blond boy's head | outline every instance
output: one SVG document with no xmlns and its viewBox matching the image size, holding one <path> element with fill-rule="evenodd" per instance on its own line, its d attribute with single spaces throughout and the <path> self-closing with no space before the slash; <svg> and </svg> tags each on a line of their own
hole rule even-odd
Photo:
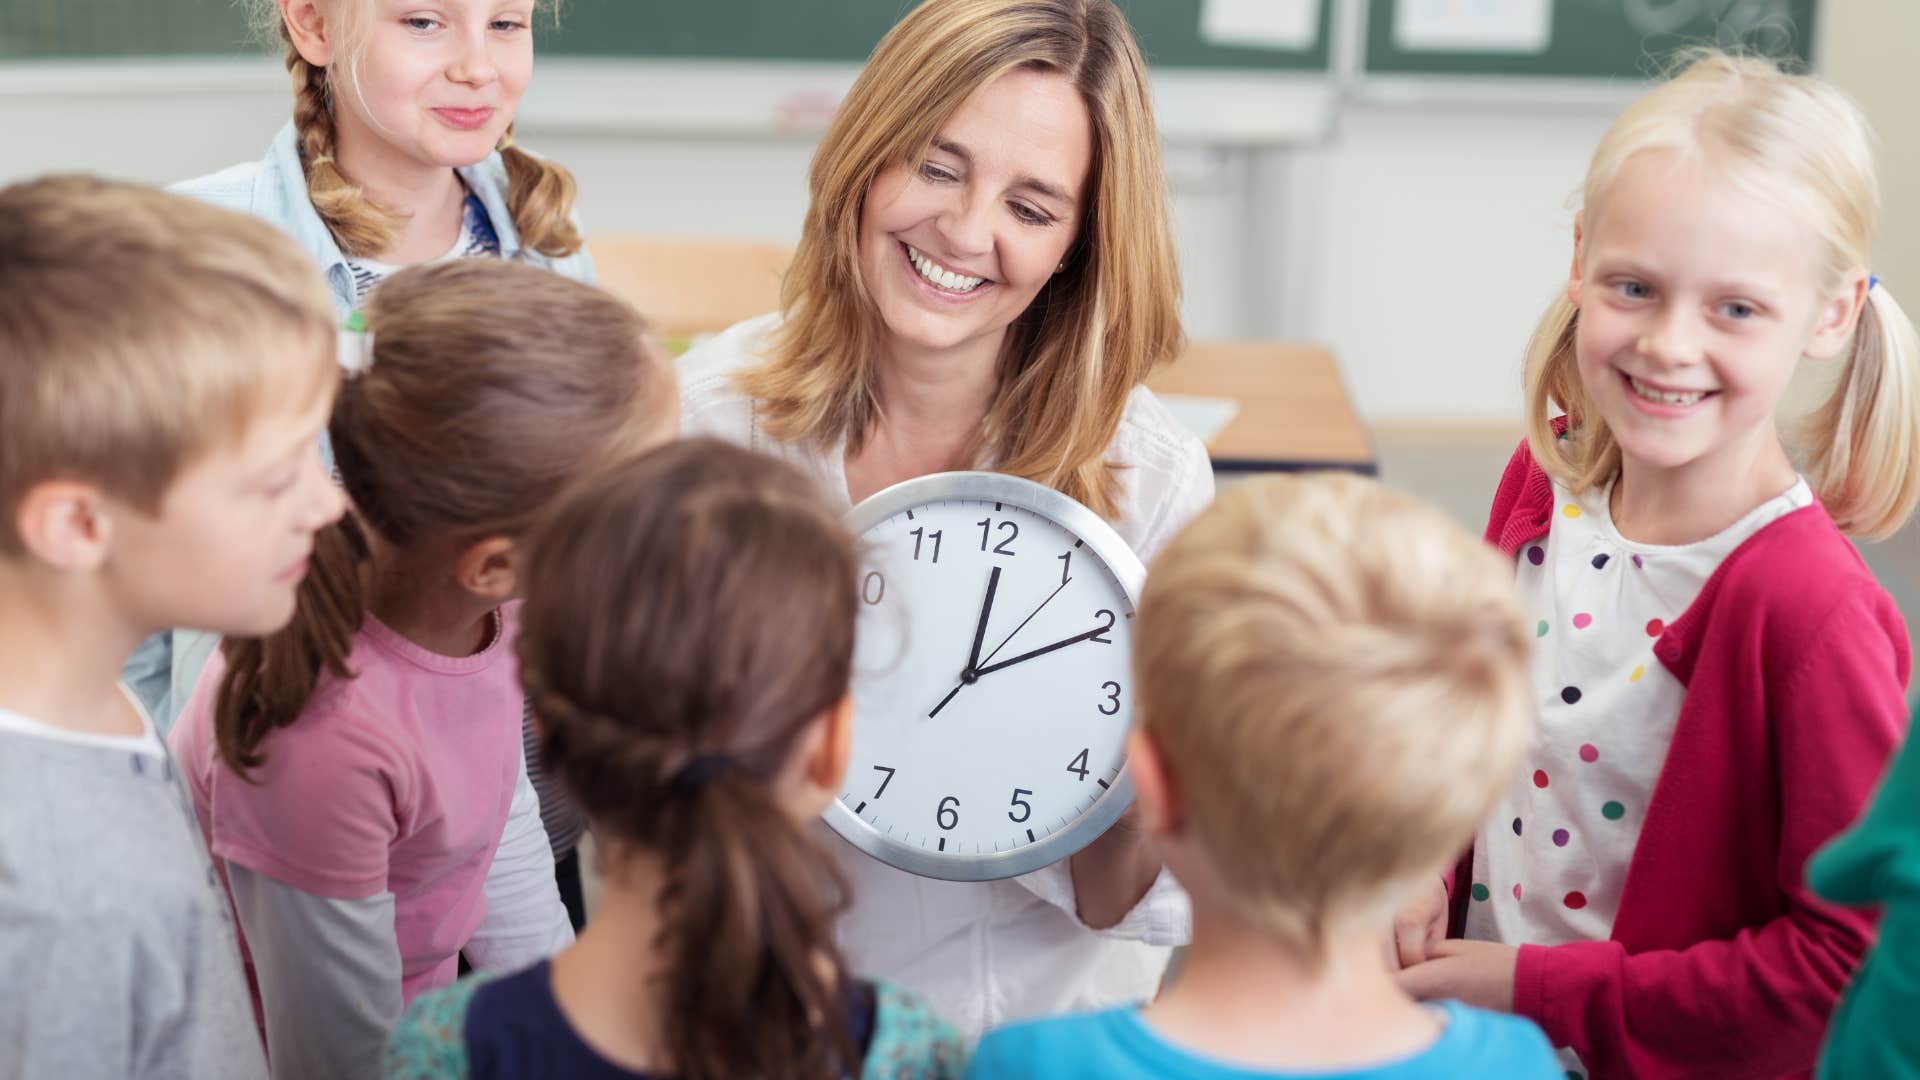
<svg viewBox="0 0 1920 1080">
<path fill-rule="evenodd" d="M 251 420 L 280 406 L 294 412 L 329 396 L 337 380 L 332 303 L 312 262 L 289 239 L 259 220 L 137 185 L 74 176 L 43 179 L 0 190 L 0 433 L 0 559 L 25 553 L 18 517 L 22 501 L 35 486 L 54 480 L 83 482 L 137 510 L 156 514 L 173 481 L 194 461 L 245 436 Z"/>
<path fill-rule="evenodd" d="M 1317 966 L 1336 937 L 1358 926 L 1379 925 L 1408 892 L 1458 853 L 1508 778 L 1529 738 L 1526 680 L 1527 635 L 1513 593 L 1511 569 L 1490 549 L 1427 506 L 1355 476 L 1267 477 L 1232 487 L 1170 544 L 1152 565 L 1136 631 L 1135 654 L 1143 732 L 1164 779 L 1162 826 L 1201 866 L 1212 901 Z"/>
</svg>

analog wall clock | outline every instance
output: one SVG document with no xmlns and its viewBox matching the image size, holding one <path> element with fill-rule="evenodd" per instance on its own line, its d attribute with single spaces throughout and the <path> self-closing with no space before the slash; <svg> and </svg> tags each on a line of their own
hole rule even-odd
<svg viewBox="0 0 1920 1080">
<path fill-rule="evenodd" d="M 860 618 L 854 677 L 855 714 L 852 758 L 842 794 L 825 818 L 843 838 L 876 858 L 915 874 L 964 882 L 1024 874 L 1070 856 L 1111 826 L 1132 800 L 1123 750 L 1134 698 L 1129 664 L 1131 623 L 1145 574 L 1139 560 L 1109 524 L 1081 504 L 1043 485 L 1004 474 L 962 471 L 916 478 L 879 492 L 852 510 L 848 523 L 863 547 Z"/>
</svg>

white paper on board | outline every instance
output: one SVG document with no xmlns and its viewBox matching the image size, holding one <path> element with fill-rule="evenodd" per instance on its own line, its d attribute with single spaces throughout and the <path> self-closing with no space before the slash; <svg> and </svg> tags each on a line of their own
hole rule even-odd
<svg viewBox="0 0 1920 1080">
<path fill-rule="evenodd" d="M 1396 0 L 1393 36 L 1396 47 L 1403 51 L 1514 53 L 1544 53 L 1552 38 L 1552 0 Z"/>
<path fill-rule="evenodd" d="M 1182 426 L 1205 443 L 1211 443 L 1235 418 L 1239 410 L 1237 402 L 1226 398 L 1179 394 L 1158 394 L 1158 398 Z"/>
<path fill-rule="evenodd" d="M 1318 39 L 1320 0 L 1201 0 L 1200 37 L 1209 44 L 1263 48 L 1290 51 L 1304 51 L 1314 47 Z"/>
</svg>

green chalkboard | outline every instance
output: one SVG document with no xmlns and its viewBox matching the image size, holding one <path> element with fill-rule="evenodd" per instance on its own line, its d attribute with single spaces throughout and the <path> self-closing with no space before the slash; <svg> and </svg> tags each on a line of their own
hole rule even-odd
<svg viewBox="0 0 1920 1080">
<path fill-rule="evenodd" d="M 1552 78 L 1647 79 L 1663 74 L 1674 51 L 1690 46 L 1712 43 L 1810 63 L 1816 27 L 1817 0 L 1551 0 L 1551 39 L 1543 52 L 1485 52 L 1407 49 L 1396 38 L 1396 13 L 1400 3 L 1423 0 L 1367 0 L 1365 71 L 1370 74 L 1426 76 L 1515 76 Z"/>
<path fill-rule="evenodd" d="M 563 16 L 557 29 L 543 14 L 536 23 L 544 54 L 620 57 L 860 62 L 912 4 L 912 0 L 564 0 Z M 0 0 L 0 59 L 232 55 L 262 48 L 249 31 L 245 6 L 237 0 Z M 1127 13 L 1149 62 L 1158 66 L 1325 72 L 1329 67 L 1327 0 L 1320 0 L 1320 31 L 1313 49 L 1291 51 L 1225 46 L 1203 41 L 1199 31 L 1201 0 L 1116 0 Z"/>
</svg>

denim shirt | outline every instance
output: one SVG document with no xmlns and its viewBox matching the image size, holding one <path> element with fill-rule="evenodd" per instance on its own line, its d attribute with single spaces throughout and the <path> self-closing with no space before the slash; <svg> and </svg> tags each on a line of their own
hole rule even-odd
<svg viewBox="0 0 1920 1080">
<path fill-rule="evenodd" d="M 354 306 L 353 278 L 345 255 L 311 203 L 294 126 L 290 120 L 275 137 L 264 159 L 242 164 L 172 186 L 170 190 L 228 209 L 250 213 L 262 218 L 293 237 L 323 271 L 338 312 L 343 318 Z M 573 255 L 553 259 L 523 246 L 508 208 L 509 183 L 503 159 L 497 150 L 479 163 L 456 170 L 470 193 L 480 200 L 500 241 L 501 257 L 544 267 L 569 278 L 592 283 L 597 281 L 592 261 L 585 247 Z"/>
</svg>

